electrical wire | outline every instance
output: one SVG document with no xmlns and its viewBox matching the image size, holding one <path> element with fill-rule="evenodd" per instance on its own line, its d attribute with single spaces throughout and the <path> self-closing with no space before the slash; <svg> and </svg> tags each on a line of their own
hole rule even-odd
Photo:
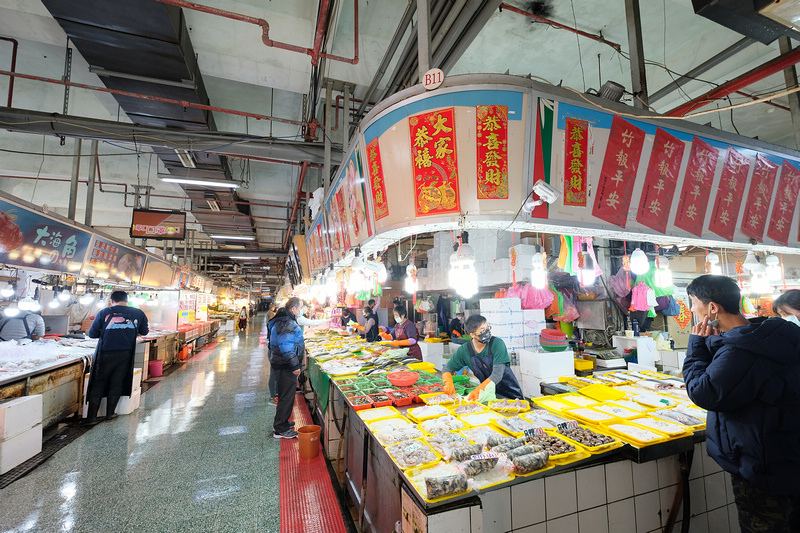
<svg viewBox="0 0 800 533">
<path fill-rule="evenodd" d="M 582 53 L 581 48 L 580 37 L 577 33 L 575 34 L 578 50 L 578 58 L 582 76 L 583 86 L 584 91 L 586 91 L 586 82 L 584 69 L 582 61 Z M 578 27 L 575 13 L 574 4 L 574 0 L 570 0 L 571 7 L 574 25 L 575 29 Z"/>
<path fill-rule="evenodd" d="M 515 216 L 509 224 L 504 229 L 496 231 L 496 239 L 501 240 L 500 233 L 508 230 L 515 222 L 517 218 L 521 212 L 524 206 L 528 199 L 532 197 L 533 193 L 532 189 L 525 198 L 519 208 Z"/>
</svg>

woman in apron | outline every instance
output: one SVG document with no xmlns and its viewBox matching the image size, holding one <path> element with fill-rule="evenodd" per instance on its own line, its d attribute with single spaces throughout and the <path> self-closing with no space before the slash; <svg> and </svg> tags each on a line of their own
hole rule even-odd
<svg viewBox="0 0 800 533">
<path fill-rule="evenodd" d="M 418 332 L 415 324 L 407 319 L 407 313 L 405 308 L 397 305 L 394 309 L 395 326 L 392 333 L 392 345 L 396 347 L 402 347 L 409 346 L 408 356 L 415 358 L 421 361 L 422 357 L 421 349 L 418 344 Z"/>
</svg>

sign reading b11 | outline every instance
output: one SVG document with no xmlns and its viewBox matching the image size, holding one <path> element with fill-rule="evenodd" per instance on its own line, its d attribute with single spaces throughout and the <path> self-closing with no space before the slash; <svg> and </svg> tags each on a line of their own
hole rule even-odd
<svg viewBox="0 0 800 533">
<path fill-rule="evenodd" d="M 423 75 L 423 85 L 426 90 L 432 90 L 437 88 L 443 83 L 444 79 L 444 74 L 442 70 L 437 68 L 429 70 Z"/>
</svg>

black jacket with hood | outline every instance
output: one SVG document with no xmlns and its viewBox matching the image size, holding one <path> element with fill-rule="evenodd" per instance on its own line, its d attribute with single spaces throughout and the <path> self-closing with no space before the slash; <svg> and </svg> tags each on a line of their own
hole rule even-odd
<svg viewBox="0 0 800 533">
<path fill-rule="evenodd" d="M 770 318 L 732 329 L 722 334 L 705 337 L 691 335 L 683 370 L 689 396 L 698 406 L 708 410 L 706 442 L 708 453 L 725 471 L 738 474 L 753 484 L 775 495 L 800 495 L 800 371 L 800 327 L 779 318 Z"/>
</svg>

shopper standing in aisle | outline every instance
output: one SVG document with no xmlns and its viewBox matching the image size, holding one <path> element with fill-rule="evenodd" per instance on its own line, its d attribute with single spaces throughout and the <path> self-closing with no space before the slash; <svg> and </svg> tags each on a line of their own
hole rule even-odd
<svg viewBox="0 0 800 533">
<path fill-rule="evenodd" d="M 238 323 L 240 331 L 245 331 L 247 326 L 248 316 L 248 312 L 246 307 L 243 305 L 239 313 L 239 319 Z"/>
<path fill-rule="evenodd" d="M 415 324 L 407 319 L 407 312 L 404 306 L 396 306 L 393 311 L 395 324 L 390 337 L 387 333 L 379 335 L 386 340 L 392 340 L 392 345 L 396 347 L 402 347 L 409 346 L 408 356 L 415 358 L 421 361 L 422 357 L 421 349 L 418 344 L 419 335 Z"/>
<path fill-rule="evenodd" d="M 782 318 L 796 325 L 800 326 L 800 319 L 797 318 L 800 314 L 800 290 L 787 290 L 776 299 L 773 302 L 773 311 Z"/>
<path fill-rule="evenodd" d="M 486 318 L 480 315 L 473 315 L 466 320 L 465 331 L 473 338 L 459 347 L 443 369 L 443 380 L 445 384 L 445 392 L 453 395 L 455 391 L 453 383 L 452 374 L 467 366 L 482 383 L 469 394 L 468 399 L 473 402 L 478 399 L 480 392 L 486 388 L 490 382 L 495 383 L 496 396 L 509 399 L 524 399 L 523 395 L 517 380 L 510 368 L 510 360 L 506 346 L 503 340 L 491 335 L 491 328 L 488 324 Z"/>
<path fill-rule="evenodd" d="M 270 322 L 269 357 L 271 368 L 271 373 L 275 375 L 275 381 L 277 388 L 277 406 L 273 426 L 273 437 L 278 438 L 291 439 L 297 437 L 297 432 L 293 429 L 294 423 L 288 421 L 293 408 L 297 382 L 297 378 L 301 372 L 303 356 L 305 352 L 302 330 L 297 323 L 297 318 L 300 314 L 303 305 L 299 298 L 293 297 L 288 300 L 283 310 Z"/>
<path fill-rule="evenodd" d="M 708 411 L 706 439 L 708 454 L 731 476 L 741 532 L 800 532 L 800 429 L 800 329 L 780 318 L 747 320 L 740 312 L 740 289 L 732 279 L 717 275 L 703 275 L 691 282 L 687 288 L 692 304 L 691 310 L 699 321 L 692 329 L 683 370 L 688 394 L 692 401 Z"/>
<path fill-rule="evenodd" d="M 114 291 L 110 296 L 110 305 L 97 313 L 88 332 L 89 338 L 99 338 L 93 362 L 87 391 L 88 407 L 88 415 L 86 423 L 91 424 L 98 422 L 97 414 L 103 397 L 107 398 L 106 420 L 111 420 L 117 417 L 115 410 L 121 396 L 130 396 L 132 392 L 135 349 L 137 335 L 145 335 L 149 332 L 148 321 L 145 313 L 136 308 L 128 307 L 128 294 L 123 291 Z"/>
<path fill-rule="evenodd" d="M 43 318 L 38 314 L 32 311 L 21 311 L 19 315 L 11 317 L 3 317 L 0 321 L 0 341 L 19 340 L 26 339 L 37 340 L 45 335 L 45 324 Z"/>
</svg>

